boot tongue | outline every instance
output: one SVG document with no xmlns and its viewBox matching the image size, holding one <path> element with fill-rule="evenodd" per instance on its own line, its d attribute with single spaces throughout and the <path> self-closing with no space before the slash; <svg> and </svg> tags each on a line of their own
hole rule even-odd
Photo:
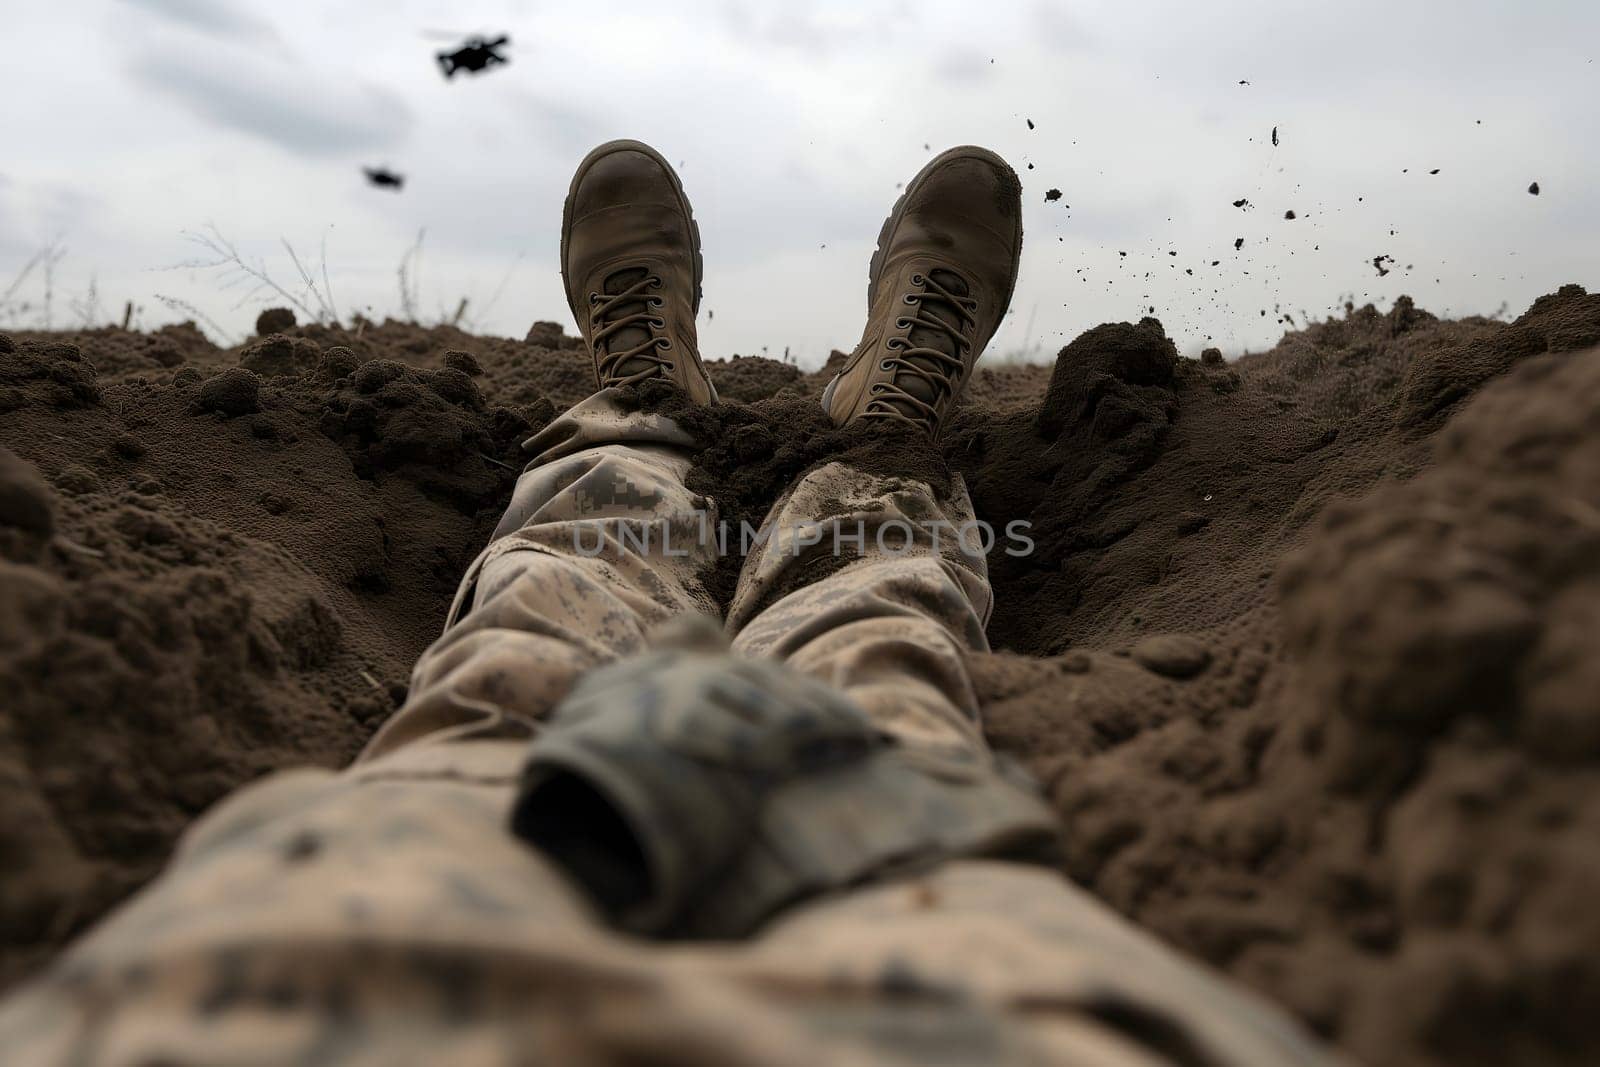
<svg viewBox="0 0 1600 1067">
<path fill-rule="evenodd" d="M 959 358 L 960 354 L 956 339 L 951 333 L 930 326 L 914 325 L 907 336 L 911 347 L 930 348 Z M 930 381 L 909 372 L 896 376 L 895 385 L 910 395 L 926 403 L 933 404 L 941 391 Z M 947 291 L 962 298 L 968 295 L 968 288 L 965 282 L 953 272 L 937 268 L 929 272 L 929 276 Z M 925 301 L 922 313 L 948 323 L 959 332 L 959 317 L 954 309 L 937 299 Z M 949 376 L 947 367 L 926 356 L 903 357 L 902 362 L 939 376 Z M 897 405 L 908 415 L 915 415 L 908 405 Z"/>
<path fill-rule="evenodd" d="M 605 342 L 608 351 L 614 352 L 627 350 L 648 342 L 653 335 L 645 325 L 630 325 L 611 335 Z M 604 293 L 611 295 L 623 292 L 645 278 L 648 272 L 643 266 L 616 271 L 605 278 L 602 287 Z M 637 356 L 625 361 L 613 369 L 613 374 L 622 377 L 661 369 L 655 360 Z M 612 305 L 608 310 L 606 318 L 611 321 L 648 311 L 646 300 L 642 298 Z"/>
</svg>

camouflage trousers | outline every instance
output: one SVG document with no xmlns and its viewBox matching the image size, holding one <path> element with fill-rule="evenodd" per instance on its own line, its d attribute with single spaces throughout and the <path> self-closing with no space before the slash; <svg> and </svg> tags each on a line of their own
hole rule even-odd
<svg viewBox="0 0 1600 1067">
<path fill-rule="evenodd" d="M 692 1063 L 696 1064 L 941 1063 L 1272 1064 L 1325 1062 L 1327 1057 L 1278 1011 L 1173 953 L 1046 868 L 970 859 L 807 902 L 782 913 L 746 941 L 643 942 L 608 929 L 559 869 L 506 831 L 507 812 L 528 737 L 582 671 L 644 648 L 648 630 L 673 616 L 715 610 L 701 576 L 721 544 L 714 504 L 685 488 L 689 439 L 668 419 L 625 411 L 602 392 L 545 429 L 494 539 L 464 579 L 444 634 L 417 662 L 409 700 L 346 772 L 286 771 L 239 791 L 191 827 L 164 874 L 0 1007 L 0 1062 L 35 1065 Z M 966 493 L 828 464 L 805 475 L 773 509 L 766 540 L 749 555 L 725 624 L 737 653 L 778 657 L 841 688 L 904 743 L 965 760 L 988 760 L 964 656 L 983 649 L 990 594 L 982 552 L 948 533 L 972 518 Z M 865 533 L 843 560 L 812 528 L 822 518 Z M 882 549 L 876 531 L 893 522 L 895 552 Z"/>
</svg>

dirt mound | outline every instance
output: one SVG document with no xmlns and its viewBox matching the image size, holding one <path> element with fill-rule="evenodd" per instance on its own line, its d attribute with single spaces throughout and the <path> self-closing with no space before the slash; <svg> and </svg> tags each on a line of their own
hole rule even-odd
<svg viewBox="0 0 1600 1067">
<path fill-rule="evenodd" d="M 1386 316 L 1368 308 L 1289 337 L 1272 352 L 1220 367 L 1180 361 L 1168 385 L 1117 374 L 1097 389 L 1094 367 L 1122 363 L 1138 329 L 1150 355 L 1161 346 L 1149 324 L 1092 330 L 1062 353 L 1076 384 L 1056 410 L 962 423 L 980 457 L 965 465 L 989 519 L 1032 518 L 1040 550 L 997 567 L 996 642 L 1049 659 L 996 655 L 979 667 L 992 741 L 1026 760 L 1048 784 L 1066 822 L 1069 872 L 1132 917 L 1287 1003 L 1321 1032 L 1382 1063 L 1587 1062 L 1600 1050 L 1599 928 L 1583 901 L 1600 891 L 1600 758 L 1591 621 L 1600 614 L 1600 350 L 1566 352 L 1600 330 L 1600 299 L 1568 286 L 1511 324 L 1438 322 L 1402 301 Z M 1417 383 L 1451 376 L 1470 387 L 1419 405 Z"/>
<path fill-rule="evenodd" d="M 1032 555 L 994 557 L 996 653 L 974 663 L 993 742 L 1031 765 L 1063 813 L 1069 873 L 1129 916 L 1284 1002 L 1324 1034 L 1371 1059 L 1396 1063 L 1589 1062 L 1600 1052 L 1600 927 L 1588 902 L 1600 893 L 1600 681 L 1592 636 L 1600 622 L 1600 349 L 1600 298 L 1567 286 L 1512 323 L 1437 320 L 1403 299 L 1387 315 L 1367 307 L 1287 336 L 1273 351 L 1229 363 L 1180 359 L 1156 319 L 1088 330 L 1049 367 L 998 367 L 978 373 L 937 458 L 830 426 L 814 399 L 842 356 L 814 375 L 755 356 L 710 365 L 726 405 L 682 416 L 703 443 L 691 481 L 730 518 L 755 522 L 799 470 L 840 453 L 934 478 L 964 473 L 982 519 L 1031 523 Z M 517 443 L 593 387 L 582 346 L 541 322 L 520 342 L 385 322 L 335 330 L 264 315 L 250 345 L 218 351 L 191 328 L 0 337 L 0 562 L 0 799 L 14 815 L 0 824 L 0 979 L 13 980 L 154 871 L 185 821 L 237 784 L 286 762 L 344 762 L 403 695 L 411 661 L 436 631 L 460 571 L 485 540 L 523 459 Z M 642 391 L 639 403 L 672 406 L 673 397 Z"/>
<path fill-rule="evenodd" d="M 555 409 L 490 405 L 465 372 L 441 365 L 456 339 L 393 325 L 353 335 L 278 336 L 236 352 L 218 351 L 191 330 L 163 331 L 183 342 L 170 347 L 118 331 L 0 339 L 0 400 L 4 429 L 0 481 L 0 676 L 10 695 L 0 716 L 0 792 L 13 816 L 0 824 L 0 854 L 8 873 L 0 892 L 3 974 L 8 980 L 154 872 L 187 820 L 238 784 L 288 762 L 345 762 L 401 697 L 414 655 L 433 637 L 457 579 L 490 528 L 520 464 L 518 442 Z M 295 359 L 292 369 L 273 365 L 262 353 L 277 340 Z"/>
</svg>

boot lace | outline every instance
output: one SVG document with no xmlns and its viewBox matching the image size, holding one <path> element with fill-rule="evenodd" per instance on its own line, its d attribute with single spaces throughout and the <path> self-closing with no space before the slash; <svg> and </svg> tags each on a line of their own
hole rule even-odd
<svg viewBox="0 0 1600 1067">
<path fill-rule="evenodd" d="M 883 345 L 891 353 L 880 358 L 880 369 L 893 375 L 890 380 L 872 385 L 873 396 L 860 416 L 892 419 L 926 431 L 938 425 L 938 406 L 954 392 L 966 368 L 965 357 L 973 345 L 964 328 L 976 324 L 977 299 L 957 293 L 932 276 L 932 272 L 911 274 L 910 282 L 922 291 L 904 293 L 901 301 L 917 310 L 896 320 L 896 328 L 908 331 L 906 337 L 890 337 Z M 950 350 L 911 342 L 910 333 L 918 325 L 950 338 Z M 904 381 L 925 383 L 929 399 L 914 395 L 903 386 Z M 953 323 L 929 310 L 929 303 L 954 313 Z"/>
<path fill-rule="evenodd" d="M 671 338 L 663 335 L 667 321 L 656 312 L 665 306 L 663 298 L 652 293 L 662 287 L 662 278 L 646 271 L 641 277 L 614 293 L 589 292 L 592 345 L 596 353 L 596 368 L 601 387 L 632 384 L 674 369 L 674 364 L 669 354 L 674 346 Z M 622 342 L 615 352 L 610 347 L 614 338 Z M 618 338 L 625 331 L 631 331 L 631 336 Z M 636 305 L 632 310 L 626 310 L 629 304 Z"/>
</svg>

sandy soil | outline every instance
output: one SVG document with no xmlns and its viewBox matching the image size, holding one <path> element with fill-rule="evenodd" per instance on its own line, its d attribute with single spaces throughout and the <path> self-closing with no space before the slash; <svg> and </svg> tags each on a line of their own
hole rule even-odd
<svg viewBox="0 0 1600 1067">
<path fill-rule="evenodd" d="M 1403 299 L 1386 315 L 1369 307 L 1289 335 L 1272 351 L 1231 362 L 1180 359 L 1156 320 L 1096 327 L 1065 348 L 1054 367 L 999 367 L 979 373 L 943 447 L 990 523 L 1030 519 L 1038 550 L 1026 559 L 995 558 L 994 654 L 975 663 L 993 742 L 1031 765 L 1062 812 L 1069 874 L 1140 923 L 1283 1002 L 1332 1040 L 1381 1063 L 1590 1063 L 1600 1052 L 1600 504 L 1600 298 L 1568 285 L 1511 322 L 1439 321 Z M 458 574 L 486 538 L 520 463 L 517 442 L 589 389 L 587 357 L 548 323 L 519 342 L 391 323 L 344 331 L 265 320 L 252 344 L 219 351 L 192 328 L 0 336 L 0 823 L 0 982 L 13 982 L 154 872 L 185 822 L 236 785 L 285 763 L 341 764 L 403 697 L 411 661 L 437 631 Z M 695 427 L 706 438 L 695 480 L 736 512 L 757 512 L 806 463 L 861 442 L 830 430 L 812 402 L 825 376 L 752 357 L 710 366 L 728 406 Z"/>
</svg>

